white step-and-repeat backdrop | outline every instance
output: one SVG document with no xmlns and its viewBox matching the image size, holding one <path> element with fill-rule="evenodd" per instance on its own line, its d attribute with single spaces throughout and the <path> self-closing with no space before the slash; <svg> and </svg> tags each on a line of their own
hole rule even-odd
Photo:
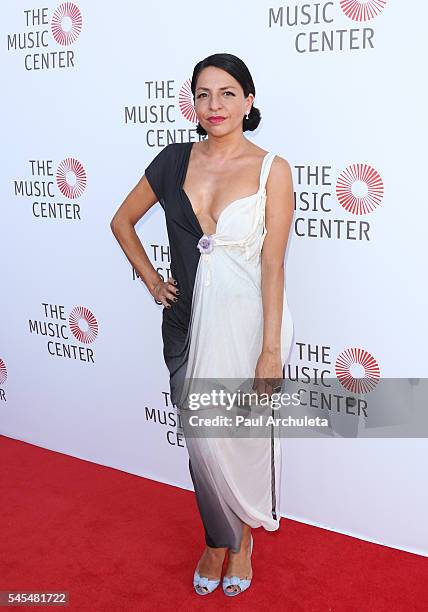
<svg viewBox="0 0 428 612">
<path fill-rule="evenodd" d="M 1 168 L 1 231 L 2 279 L 0 363 L 0 432 L 6 436 L 191 490 L 184 439 L 176 430 L 175 412 L 169 398 L 168 373 L 162 357 L 161 306 L 156 304 L 122 252 L 109 228 L 111 217 L 154 156 L 169 142 L 197 140 L 190 84 L 193 67 L 201 59 L 215 52 L 235 53 L 247 63 L 256 84 L 256 104 L 264 117 L 257 131 L 246 136 L 289 160 L 294 172 L 295 215 L 286 258 L 287 294 L 295 325 L 295 341 L 287 375 L 342 376 L 344 391 L 350 391 L 358 378 L 422 377 L 426 374 L 427 296 L 423 251 L 428 213 L 423 189 L 425 172 L 426 112 L 422 58 L 428 16 L 426 2 L 409 3 L 386 0 L 275 3 L 219 0 L 214 8 L 193 0 L 184 3 L 125 0 L 118 6 L 97 0 L 59 3 L 10 0 L 3 4 L 1 26 L 3 152 Z M 283 440 L 282 515 L 397 548 L 428 556 L 426 463 L 428 446 L 426 438 L 388 438 L 373 426 L 367 436 Z M 136 227 L 153 265 L 166 277 L 171 262 L 163 212 L 157 203 Z"/>
</svg>

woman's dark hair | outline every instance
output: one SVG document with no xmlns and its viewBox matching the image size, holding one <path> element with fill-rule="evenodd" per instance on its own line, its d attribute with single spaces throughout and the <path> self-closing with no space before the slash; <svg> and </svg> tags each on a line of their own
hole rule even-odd
<svg viewBox="0 0 428 612">
<path fill-rule="evenodd" d="M 212 66 L 223 69 L 236 79 L 242 85 L 245 98 L 251 93 L 255 96 L 255 86 L 251 75 L 246 65 L 241 59 L 234 55 L 226 53 L 218 53 L 209 56 L 197 63 L 194 69 L 191 82 L 191 90 L 195 101 L 195 92 L 197 79 L 201 71 L 208 66 Z M 247 120 L 245 115 L 243 121 L 243 131 L 252 131 L 257 128 L 261 120 L 261 114 L 258 108 L 257 109 L 253 103 Z M 206 131 L 198 121 L 196 131 L 199 135 L 207 135 Z"/>
</svg>

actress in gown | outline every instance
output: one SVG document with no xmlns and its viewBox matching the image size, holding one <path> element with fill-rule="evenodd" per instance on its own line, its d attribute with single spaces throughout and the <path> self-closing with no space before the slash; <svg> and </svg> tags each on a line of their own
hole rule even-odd
<svg viewBox="0 0 428 612">
<path fill-rule="evenodd" d="M 199 381 L 255 381 L 254 389 L 261 393 L 272 393 L 281 386 L 292 345 L 293 325 L 285 289 L 284 261 L 293 212 L 293 188 L 290 163 L 274 152 L 263 150 L 245 137 L 243 132 L 255 130 L 261 119 L 260 111 L 254 106 L 255 87 L 247 66 L 236 56 L 224 53 L 211 55 L 195 65 L 191 85 L 198 122 L 197 133 L 207 137 L 197 142 L 174 142 L 163 147 L 146 168 L 143 177 L 118 210 L 111 224 L 113 232 L 155 299 L 163 304 L 162 319 L 163 354 L 169 373 L 171 400 L 187 423 L 189 390 L 198 388 Z M 192 576 L 196 594 L 208 595 L 220 585 L 223 562 L 227 553 L 228 564 L 222 582 L 224 595 L 236 596 L 249 588 L 252 578 L 251 556 L 253 543 L 251 530 L 260 527 L 273 532 L 279 528 L 281 460 L 280 437 L 272 430 L 269 435 L 253 436 L 247 432 L 231 435 L 185 435 L 189 461 L 189 467 L 205 537 L 206 548 Z M 159 202 L 164 212 L 171 254 L 171 276 L 165 281 L 156 273 L 135 233 L 134 225 L 154 202 Z"/>
</svg>

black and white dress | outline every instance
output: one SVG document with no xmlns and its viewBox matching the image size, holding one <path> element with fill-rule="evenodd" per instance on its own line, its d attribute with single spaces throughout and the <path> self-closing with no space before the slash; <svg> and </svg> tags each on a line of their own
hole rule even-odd
<svg viewBox="0 0 428 612">
<path fill-rule="evenodd" d="M 261 252 L 266 232 L 265 222 L 266 182 L 275 154 L 268 152 L 262 161 L 258 191 L 228 204 L 221 212 L 214 235 L 205 235 L 183 188 L 192 147 L 191 143 L 170 143 L 156 156 L 145 170 L 145 174 L 165 213 L 171 258 L 171 274 L 178 281 L 179 298 L 169 309 L 164 307 L 162 321 L 163 353 L 170 375 L 171 400 L 179 408 L 186 379 L 248 379 L 254 377 L 256 364 L 262 348 L 263 328 L 263 314 L 261 284 Z M 269 437 L 186 437 L 190 471 L 205 532 L 206 544 L 215 547 L 227 547 L 235 551 L 239 550 L 242 533 L 241 521 L 255 528 L 260 526 L 272 531 L 279 527 L 279 488 L 281 468 L 280 438 L 273 435 Z M 286 365 L 292 344 L 293 323 L 284 291 L 281 343 L 282 365 Z"/>
</svg>

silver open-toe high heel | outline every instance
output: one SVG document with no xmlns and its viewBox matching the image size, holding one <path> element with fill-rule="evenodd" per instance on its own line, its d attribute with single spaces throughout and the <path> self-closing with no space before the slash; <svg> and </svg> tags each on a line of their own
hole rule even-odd
<svg viewBox="0 0 428 612">
<path fill-rule="evenodd" d="M 195 571 L 193 581 L 194 588 L 196 593 L 200 595 L 206 595 L 214 591 L 219 585 L 221 579 L 209 579 L 206 577 L 200 575 L 196 569 Z"/>
<path fill-rule="evenodd" d="M 234 596 L 238 595 L 244 591 L 249 588 L 252 579 L 243 579 L 237 576 L 233 576 L 229 577 L 225 576 L 223 579 L 222 587 L 223 585 L 223 591 L 226 596 Z M 235 586 L 235 585 L 239 587 L 239 590 L 228 591 L 227 588 L 231 586 Z M 253 538 L 251 534 L 250 556 L 252 555 L 253 545 Z"/>
</svg>

